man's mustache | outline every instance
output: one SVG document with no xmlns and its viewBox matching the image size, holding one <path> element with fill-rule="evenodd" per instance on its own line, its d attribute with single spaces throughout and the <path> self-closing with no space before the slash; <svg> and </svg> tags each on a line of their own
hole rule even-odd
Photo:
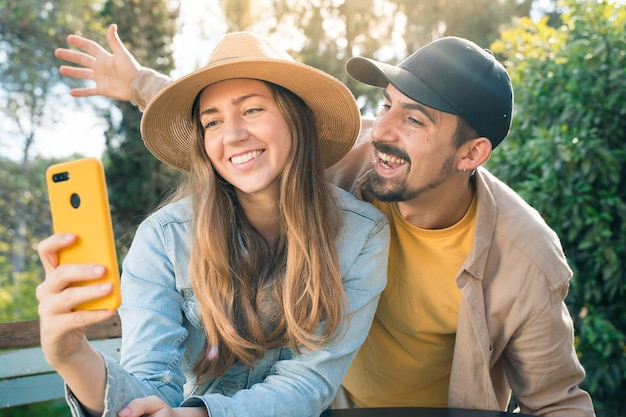
<svg viewBox="0 0 626 417">
<path fill-rule="evenodd" d="M 377 142 L 371 142 L 375 150 L 404 160 L 410 164 L 410 158 L 408 154 L 402 150 L 389 144 Z"/>
</svg>

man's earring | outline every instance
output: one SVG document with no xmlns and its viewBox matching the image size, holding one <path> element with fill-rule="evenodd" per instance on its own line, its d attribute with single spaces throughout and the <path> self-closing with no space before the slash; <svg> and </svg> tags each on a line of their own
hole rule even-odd
<svg viewBox="0 0 626 417">
<path fill-rule="evenodd" d="M 460 175 L 465 175 L 467 174 L 467 170 L 463 168 L 458 171 Z M 473 169 L 469 171 L 469 176 L 473 176 L 477 170 Z"/>
</svg>

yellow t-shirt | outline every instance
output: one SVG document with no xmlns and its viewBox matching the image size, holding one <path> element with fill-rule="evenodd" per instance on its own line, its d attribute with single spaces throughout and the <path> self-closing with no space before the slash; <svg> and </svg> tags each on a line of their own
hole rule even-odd
<svg viewBox="0 0 626 417">
<path fill-rule="evenodd" d="M 449 383 L 461 294 L 455 282 L 455 278 L 469 253 L 473 242 L 476 208 L 475 198 L 468 212 L 458 223 L 446 229 L 434 230 L 421 229 L 410 224 L 400 215 L 395 204 L 374 201 L 374 205 L 386 214 L 391 226 L 391 237 L 387 287 L 382 293 L 377 312 L 368 336 L 349 369 L 343 384 L 350 398 L 360 407 L 406 406 L 447 407 Z"/>
</svg>

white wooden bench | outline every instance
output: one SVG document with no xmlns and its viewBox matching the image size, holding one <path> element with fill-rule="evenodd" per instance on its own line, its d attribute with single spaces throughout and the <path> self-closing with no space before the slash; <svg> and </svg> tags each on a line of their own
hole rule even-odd
<svg viewBox="0 0 626 417">
<path fill-rule="evenodd" d="M 39 320 L 18 322 L 0 323 L 0 408 L 4 408 L 64 398 L 64 388 L 62 378 L 47 364 L 40 346 L 39 329 Z M 118 315 L 105 322 L 91 327 L 87 331 L 87 336 L 95 347 L 105 353 L 119 359 L 119 353 L 121 341 L 121 325 Z"/>
</svg>

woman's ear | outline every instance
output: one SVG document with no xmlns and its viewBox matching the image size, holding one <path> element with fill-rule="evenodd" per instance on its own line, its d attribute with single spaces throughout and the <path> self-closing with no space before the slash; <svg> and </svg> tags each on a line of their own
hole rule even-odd
<svg viewBox="0 0 626 417">
<path fill-rule="evenodd" d="M 491 141 L 485 137 L 480 137 L 468 141 L 460 147 L 461 154 L 461 158 L 458 164 L 457 169 L 461 171 L 472 171 L 486 162 L 490 157 L 492 150 Z"/>
</svg>

